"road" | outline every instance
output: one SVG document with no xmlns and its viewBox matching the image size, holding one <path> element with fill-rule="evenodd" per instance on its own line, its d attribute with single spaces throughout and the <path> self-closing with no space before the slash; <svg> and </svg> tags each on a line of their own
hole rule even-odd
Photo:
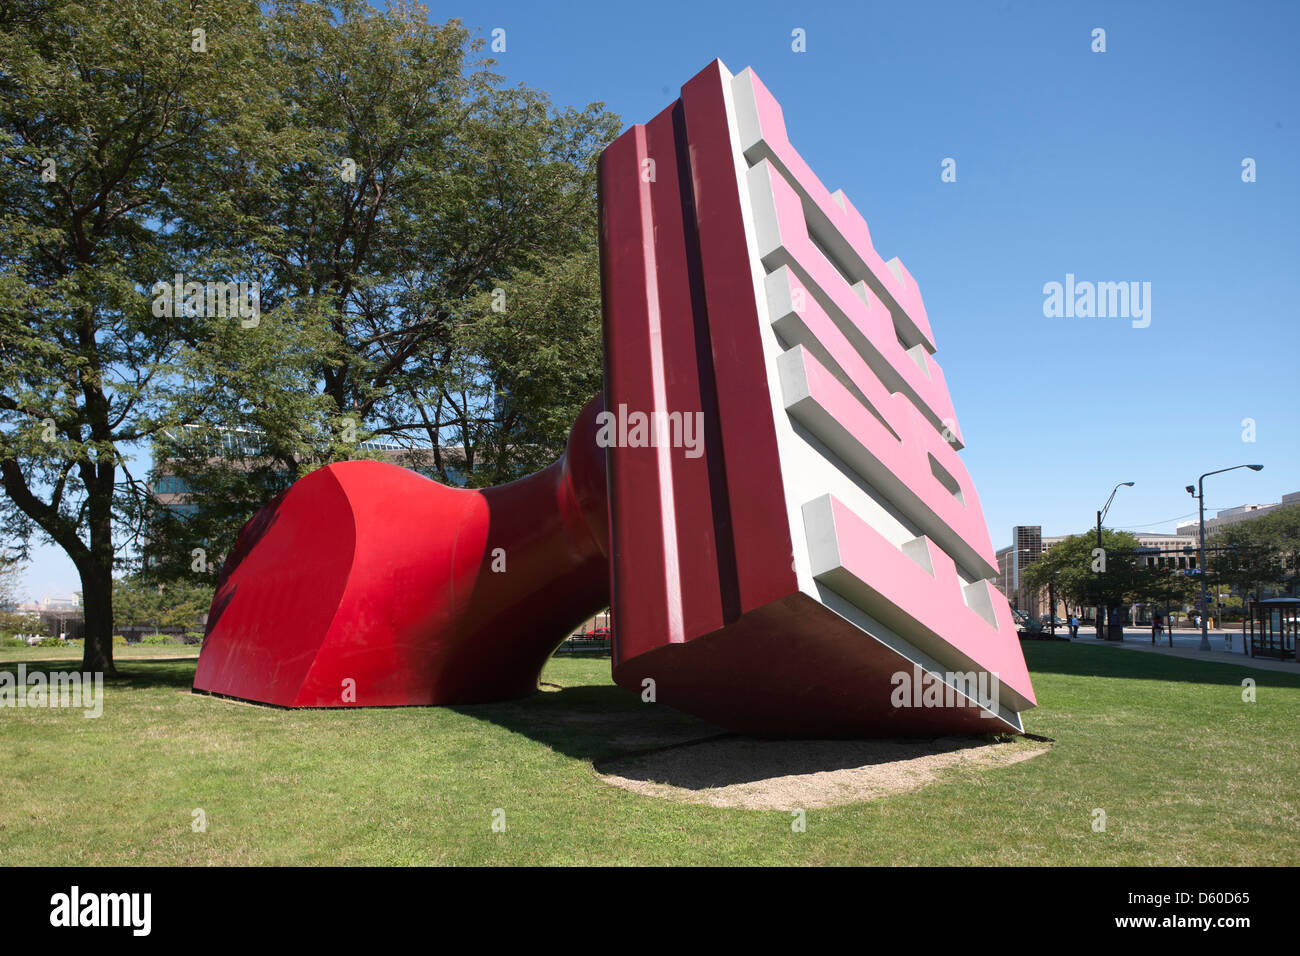
<svg viewBox="0 0 1300 956">
<path fill-rule="evenodd" d="M 1209 631 L 1209 642 L 1213 651 L 1235 653 L 1244 655 L 1241 629 L 1229 630 L 1218 629 Z M 1199 649 L 1201 635 L 1199 629 L 1186 629 L 1180 628 L 1173 631 L 1173 647 L 1178 648 Z M 1132 642 L 1151 643 L 1151 627 L 1126 627 L 1124 634 L 1124 643 Z M 1078 641 L 1096 641 L 1095 627 L 1080 626 Z M 1160 646 L 1169 647 L 1169 639 L 1167 631 L 1159 639 Z M 1068 629 L 1058 629 L 1058 635 L 1063 633 L 1068 634 Z M 1228 636 L 1232 638 L 1230 648 L 1227 641 Z"/>
</svg>

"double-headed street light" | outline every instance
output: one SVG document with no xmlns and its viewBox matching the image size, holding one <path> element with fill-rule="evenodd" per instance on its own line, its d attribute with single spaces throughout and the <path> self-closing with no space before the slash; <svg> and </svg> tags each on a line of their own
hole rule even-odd
<svg viewBox="0 0 1300 956">
<path fill-rule="evenodd" d="M 1104 507 L 1097 512 L 1097 548 L 1102 550 L 1102 522 L 1111 505 L 1119 487 L 1131 487 L 1136 483 L 1129 481 L 1117 484 L 1110 494 Z M 1099 603 L 1096 608 L 1097 614 L 1097 638 L 1102 640 L 1102 608 Z"/>
<path fill-rule="evenodd" d="M 1199 511 L 1199 557 L 1198 566 L 1200 580 L 1201 641 L 1198 650 L 1208 652 L 1211 648 L 1208 639 L 1208 614 L 1206 581 L 1205 526 L 1203 497 L 1203 478 L 1241 468 L 1248 468 L 1257 472 L 1263 469 L 1263 464 L 1244 464 L 1203 474 L 1198 479 L 1197 486 L 1185 486 L 1188 493 L 1198 499 Z"/>
</svg>

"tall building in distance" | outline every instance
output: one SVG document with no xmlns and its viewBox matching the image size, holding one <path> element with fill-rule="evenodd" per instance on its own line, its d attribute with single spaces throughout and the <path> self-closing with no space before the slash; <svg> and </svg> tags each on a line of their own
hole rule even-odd
<svg viewBox="0 0 1300 956">
<path fill-rule="evenodd" d="M 1033 616 L 1038 616 L 1037 596 L 1024 587 L 1021 578 L 1021 571 L 1039 559 L 1046 548 L 1040 526 L 1014 526 L 1012 530 L 1012 545 L 997 551 L 998 575 L 994 582 L 996 587 L 1006 596 L 1013 609 L 1021 610 Z M 1052 544 L 1061 538 L 1051 539 Z"/>
</svg>

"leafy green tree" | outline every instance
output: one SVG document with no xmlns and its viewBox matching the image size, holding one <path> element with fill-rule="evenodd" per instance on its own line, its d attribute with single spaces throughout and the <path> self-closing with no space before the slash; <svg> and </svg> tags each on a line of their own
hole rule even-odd
<svg viewBox="0 0 1300 956">
<path fill-rule="evenodd" d="M 248 280 L 254 272 L 249 250 L 274 241 L 265 218 L 249 204 L 280 165 L 280 155 L 296 151 L 291 127 L 280 137 L 267 137 L 281 122 L 258 4 L 241 0 L 129 0 L 98 6 L 60 0 L 18 0 L 0 6 L 0 258 L 0 525 L 25 548 L 35 532 L 62 547 L 80 574 L 86 618 L 83 668 L 112 674 L 112 577 L 124 520 L 140 514 L 143 485 L 131 469 L 131 451 L 157 434 L 172 403 L 177 353 L 209 336 L 216 320 L 183 308 L 162 317 L 151 306 L 151 288 L 179 273 L 205 279 Z"/>
<path fill-rule="evenodd" d="M 35 635 L 48 636 L 48 630 L 38 614 L 0 611 L 0 635 L 8 637 L 15 635 Z"/>
<path fill-rule="evenodd" d="M 1227 551 L 1210 551 L 1207 555 L 1207 569 L 1212 581 L 1240 591 L 1243 595 L 1258 594 L 1259 589 L 1280 583 L 1286 574 L 1280 549 L 1266 522 L 1269 515 L 1265 517 L 1228 526 L 1220 530 L 1207 540 L 1207 548 L 1227 548 Z"/>
<path fill-rule="evenodd" d="M 81 576 L 87 627 L 83 668 L 111 673 L 114 565 L 152 551 L 151 576 L 211 575 L 241 522 L 291 481 L 323 463 L 367 454 L 361 443 L 374 436 L 432 449 L 435 475 L 479 481 L 531 467 L 559 428 L 542 409 L 574 409 L 593 392 L 592 360 L 571 375 L 546 363 L 575 358 L 563 343 L 530 358 L 540 324 L 528 303 L 557 308 L 549 331 L 588 347 L 597 334 L 595 164 L 619 122 L 598 105 L 557 111 L 542 92 L 505 85 L 461 24 L 430 25 L 422 12 L 377 12 L 359 2 L 258 4 L 247 0 L 128 0 L 102 8 L 63 0 L 17 0 L 0 12 L 0 372 L 0 524 L 23 547 L 39 532 L 65 550 Z M 166 281 L 177 275 L 201 283 L 244 281 L 259 291 L 254 315 L 214 316 L 200 292 L 166 293 Z M 157 472 L 189 480 L 199 514 L 156 507 L 133 461 L 151 448 Z M 460 445 L 449 461 L 439 460 L 448 441 Z"/>
<path fill-rule="evenodd" d="M 1045 591 L 1052 582 L 1058 597 L 1079 606 L 1101 606 L 1107 608 L 1110 621 L 1122 619 L 1121 609 L 1125 604 L 1151 600 L 1153 595 L 1160 592 L 1160 583 L 1167 571 L 1147 565 L 1139 552 L 1140 544 L 1135 535 L 1103 528 L 1101 554 L 1097 554 L 1096 534 L 1092 531 L 1070 536 L 1054 545 L 1021 573 L 1027 587 Z"/>
<path fill-rule="evenodd" d="M 466 311 L 473 318 L 459 327 L 452 340 L 463 368 L 479 368 L 479 374 L 464 374 L 454 390 L 458 397 L 456 413 L 468 427 L 457 428 L 469 485 L 481 486 L 512 480 L 550 463 L 561 453 L 576 416 L 603 385 L 599 257 L 595 246 L 545 264 L 538 271 L 520 273 L 504 285 L 506 308 L 494 310 L 495 293 L 483 293 Z M 481 416 L 473 415 L 477 395 Z"/>
<path fill-rule="evenodd" d="M 1274 509 L 1262 518 L 1265 540 L 1274 549 L 1279 561 L 1281 572 L 1279 584 L 1292 581 L 1300 576 L 1300 504 Z"/>
<path fill-rule="evenodd" d="M 1224 527 L 1207 540 L 1207 546 L 1227 549 L 1209 552 L 1207 564 L 1214 581 L 1234 589 L 1247 599 L 1252 595 L 1258 600 L 1262 589 L 1285 586 L 1300 574 L 1300 506 L 1289 506 L 1277 509 L 1261 517 Z"/>
<path fill-rule="evenodd" d="M 282 167 L 260 205 L 279 242 L 262 276 L 262 302 L 299 341 L 272 336 L 264 356 L 249 362 L 244 338 L 211 339 L 185 357 L 191 385 L 175 427 L 161 437 L 156 457 L 190 486 L 198 513 L 158 512 L 151 533 L 160 570 L 184 574 L 195 546 L 216 557 L 227 552 L 239 527 L 255 510 L 305 472 L 332 461 L 373 456 L 377 440 L 406 449 L 396 460 L 445 483 L 481 485 L 517 477 L 554 458 L 578 409 L 600 388 L 600 312 L 595 175 L 598 155 L 618 130 L 618 120 L 598 105 L 557 111 L 541 92 L 505 85 L 460 22 L 432 26 L 419 15 L 377 12 L 350 0 L 329 7 L 284 3 L 270 22 L 274 53 L 283 69 L 292 117 L 306 143 L 298 160 Z M 212 448 L 236 429 L 258 447 L 255 454 L 212 455 Z M 177 443 L 187 433 L 207 439 Z"/>
<path fill-rule="evenodd" d="M 1181 610 L 1192 601 L 1199 588 L 1199 581 L 1194 576 L 1178 573 L 1176 569 L 1158 568 L 1143 574 L 1144 585 L 1136 596 L 1136 600 L 1149 604 L 1162 611 L 1168 609 L 1172 613 Z"/>
<path fill-rule="evenodd" d="M 130 627 L 149 626 L 156 630 L 179 628 L 190 630 L 200 630 L 204 614 L 208 611 L 213 595 L 213 586 L 200 582 L 181 581 L 164 583 L 138 575 L 119 578 L 114 583 L 114 600 L 115 628 L 119 630 Z"/>
<path fill-rule="evenodd" d="M 23 563 L 17 558 L 0 551 L 0 610 L 10 607 L 17 602 L 19 582 L 23 568 Z"/>
</svg>

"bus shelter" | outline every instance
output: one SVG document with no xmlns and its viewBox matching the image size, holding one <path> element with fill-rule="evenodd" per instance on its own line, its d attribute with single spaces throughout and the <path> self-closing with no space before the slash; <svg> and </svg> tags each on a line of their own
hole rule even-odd
<svg viewBox="0 0 1300 956">
<path fill-rule="evenodd" d="M 1252 656 L 1273 658 L 1281 660 L 1296 660 L 1297 636 L 1300 631 L 1300 598 L 1276 598 L 1256 602 L 1250 618 L 1249 642 Z"/>
</svg>

